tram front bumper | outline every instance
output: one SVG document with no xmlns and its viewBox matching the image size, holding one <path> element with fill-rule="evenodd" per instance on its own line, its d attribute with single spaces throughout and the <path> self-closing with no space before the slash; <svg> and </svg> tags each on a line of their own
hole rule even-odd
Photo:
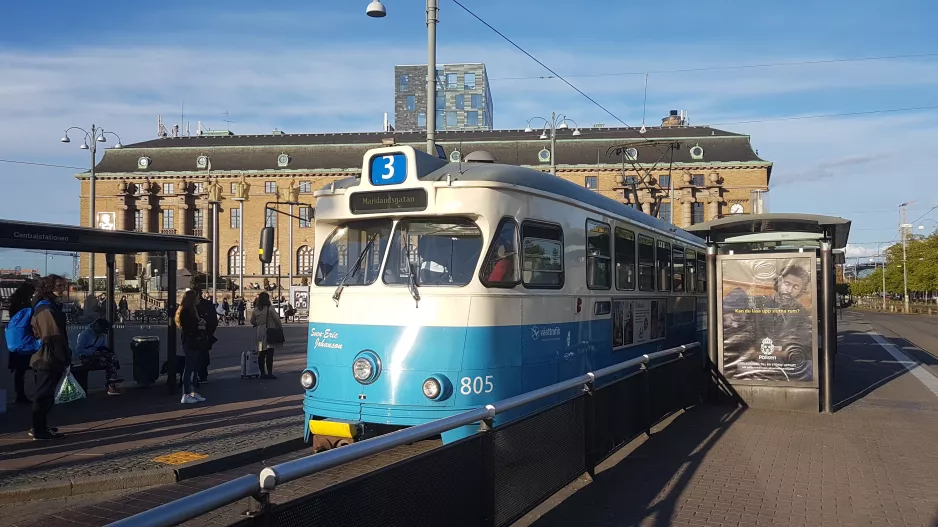
<svg viewBox="0 0 938 527">
<path fill-rule="evenodd" d="M 311 419 L 309 422 L 309 428 L 312 435 L 319 436 L 326 436 L 339 438 L 356 439 L 360 436 L 363 430 L 362 423 L 330 420 L 317 420 Z"/>
</svg>

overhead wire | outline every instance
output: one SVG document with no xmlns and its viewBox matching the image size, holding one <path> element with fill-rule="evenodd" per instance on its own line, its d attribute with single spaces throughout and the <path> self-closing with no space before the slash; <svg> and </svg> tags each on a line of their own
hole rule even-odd
<svg viewBox="0 0 938 527">
<path fill-rule="evenodd" d="M 29 165 L 34 166 L 39 166 L 59 168 L 63 168 L 79 170 L 88 170 L 88 167 L 78 167 L 61 165 L 33 162 L 14 160 L 0 159 L 0 162 L 6 163 L 17 164 Z"/>
</svg>

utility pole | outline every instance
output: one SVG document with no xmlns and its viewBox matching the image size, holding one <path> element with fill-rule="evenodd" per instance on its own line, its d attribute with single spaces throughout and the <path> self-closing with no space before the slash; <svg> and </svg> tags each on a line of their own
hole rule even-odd
<svg viewBox="0 0 938 527">
<path fill-rule="evenodd" d="M 902 213 L 901 233 L 903 254 L 903 276 L 904 298 L 904 311 L 907 315 L 910 311 L 907 280 L 907 236 L 908 230 L 911 226 L 907 224 L 906 211 L 907 205 L 912 202 L 907 202 L 900 205 Z"/>
</svg>

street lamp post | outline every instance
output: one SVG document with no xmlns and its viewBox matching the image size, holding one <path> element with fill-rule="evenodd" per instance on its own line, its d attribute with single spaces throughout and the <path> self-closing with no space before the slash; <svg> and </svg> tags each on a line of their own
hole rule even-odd
<svg viewBox="0 0 938 527">
<path fill-rule="evenodd" d="M 910 311 L 910 308 L 908 295 L 907 274 L 907 239 L 908 235 L 911 230 L 911 225 L 906 223 L 906 207 L 912 202 L 905 202 L 899 206 L 902 210 L 902 222 L 900 228 L 901 232 L 903 255 L 903 277 L 904 299 L 904 311 L 907 315 Z"/>
<path fill-rule="evenodd" d="M 438 15 L 439 9 L 437 0 L 426 0 L 426 20 L 428 35 L 427 93 L 427 153 L 436 156 L 435 142 L 436 114 L 436 27 L 439 21 Z M 366 14 L 371 17 L 380 18 L 387 16 L 386 9 L 380 0 L 374 0 L 366 7 Z"/>
<path fill-rule="evenodd" d="M 90 132 L 80 127 L 70 127 L 65 130 L 61 142 L 66 143 L 70 143 L 70 139 L 67 134 L 72 130 L 78 130 L 84 133 L 84 140 L 81 149 L 90 150 L 91 155 L 90 178 L 89 201 L 89 226 L 94 229 L 96 210 L 96 176 L 95 171 L 97 142 L 106 143 L 106 135 L 113 135 L 118 139 L 113 148 L 121 148 L 122 146 L 120 137 L 116 133 L 110 132 L 105 132 L 103 128 L 99 128 L 92 124 Z M 95 257 L 95 253 L 90 253 L 89 268 L 89 296 L 94 296 L 94 277 Z"/>
<path fill-rule="evenodd" d="M 882 275 L 882 306 L 884 313 L 886 310 L 886 284 L 885 280 L 886 268 L 886 259 L 881 250 L 882 242 L 877 247 L 877 254 L 881 257 L 883 266 Z"/>
<path fill-rule="evenodd" d="M 559 115 L 554 112 L 552 112 L 550 121 L 542 117 L 534 117 L 528 120 L 525 132 L 529 133 L 535 131 L 531 126 L 531 122 L 538 119 L 543 120 L 545 124 L 541 134 L 540 139 L 548 139 L 548 129 L 550 132 L 550 160 L 551 174 L 556 176 L 555 146 L 557 130 L 562 130 L 570 128 L 566 121 L 574 123 L 574 129 L 572 136 L 576 137 L 581 135 L 576 122 L 568 118 L 564 115 Z"/>
</svg>

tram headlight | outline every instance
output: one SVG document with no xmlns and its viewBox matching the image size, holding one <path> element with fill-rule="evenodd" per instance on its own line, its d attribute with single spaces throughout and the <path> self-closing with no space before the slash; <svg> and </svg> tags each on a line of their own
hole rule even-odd
<svg viewBox="0 0 938 527">
<path fill-rule="evenodd" d="M 357 382 L 364 385 L 371 384 L 377 379 L 381 372 L 381 364 L 380 360 L 376 354 L 368 349 L 358 354 L 359 355 L 353 360 L 352 369 L 353 376 Z"/>
<path fill-rule="evenodd" d="M 311 370 L 306 370 L 302 372 L 300 381 L 304 389 L 309 390 L 315 388 L 318 382 L 317 376 L 315 372 Z"/>
<path fill-rule="evenodd" d="M 422 386 L 423 394 L 428 398 L 432 400 L 437 399 L 441 395 L 442 391 L 442 387 L 440 383 L 437 379 L 431 377 L 425 380 Z"/>
</svg>

